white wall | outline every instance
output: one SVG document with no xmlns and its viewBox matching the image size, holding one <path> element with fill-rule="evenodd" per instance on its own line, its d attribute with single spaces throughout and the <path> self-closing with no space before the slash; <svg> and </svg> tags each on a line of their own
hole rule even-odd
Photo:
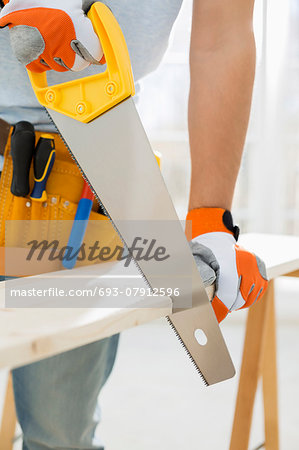
<svg viewBox="0 0 299 450">
<path fill-rule="evenodd" d="M 255 11 L 255 29 L 257 45 L 257 65 L 252 112 L 242 165 L 237 185 L 234 204 L 234 215 L 244 231 L 254 231 L 299 234 L 299 86 L 298 82 L 299 68 L 299 3 L 295 0 L 270 0 L 257 0 Z M 170 47 L 159 69 L 143 81 L 143 88 L 140 96 L 139 107 L 142 118 L 154 148 L 160 150 L 163 155 L 163 172 L 180 216 L 184 218 L 187 205 L 189 168 L 187 124 L 187 104 L 189 80 L 188 55 L 192 6 L 191 0 L 185 0 L 183 7 L 172 35 Z"/>
</svg>

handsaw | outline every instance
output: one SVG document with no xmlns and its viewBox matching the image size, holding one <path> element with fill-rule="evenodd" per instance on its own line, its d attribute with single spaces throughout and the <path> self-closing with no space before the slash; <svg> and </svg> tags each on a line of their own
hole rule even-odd
<svg viewBox="0 0 299 450">
<path fill-rule="evenodd" d="M 30 80 L 38 100 L 46 109 L 68 149 L 95 195 L 104 208 L 122 239 L 129 249 L 137 235 L 148 240 L 152 236 L 167 249 L 167 257 L 163 262 L 152 259 L 148 261 L 138 260 L 136 263 L 147 284 L 154 290 L 170 289 L 180 295 L 170 295 L 173 301 L 173 313 L 168 320 L 206 384 L 210 385 L 233 377 L 235 373 L 234 367 L 183 230 L 133 101 L 134 83 L 128 50 L 121 30 L 109 7 L 98 2 L 93 4 L 88 14 L 101 43 L 107 66 L 105 72 L 57 85 L 48 86 L 46 73 L 29 73 Z M 206 340 L 204 345 L 199 344 L 195 334 L 198 329 L 204 333 Z"/>
</svg>

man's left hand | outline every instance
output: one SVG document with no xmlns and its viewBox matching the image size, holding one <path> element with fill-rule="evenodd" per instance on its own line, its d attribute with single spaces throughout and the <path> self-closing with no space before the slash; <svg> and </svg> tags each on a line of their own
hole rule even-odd
<svg viewBox="0 0 299 450">
<path fill-rule="evenodd" d="M 268 283 L 265 264 L 260 258 L 237 244 L 239 231 L 238 227 L 233 225 L 231 213 L 227 210 L 220 208 L 200 208 L 189 211 L 186 219 L 192 221 L 192 238 L 190 246 L 205 286 L 216 284 L 215 296 L 212 301 L 212 305 L 219 323 L 226 317 L 228 313 L 238 309 L 249 307 L 262 297 L 267 287 Z"/>
</svg>

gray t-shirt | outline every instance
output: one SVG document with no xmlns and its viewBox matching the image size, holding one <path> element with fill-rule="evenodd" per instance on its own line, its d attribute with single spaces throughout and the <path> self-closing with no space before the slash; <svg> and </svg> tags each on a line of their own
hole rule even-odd
<svg viewBox="0 0 299 450">
<path fill-rule="evenodd" d="M 169 35 L 180 8 L 183 0 L 106 0 L 105 2 L 111 9 L 119 23 L 125 36 L 131 59 L 135 81 L 139 80 L 157 67 L 167 47 Z M 8 29 L 0 30 L 0 117 L 12 124 L 24 119 L 33 123 L 38 130 L 49 131 L 53 128 L 44 109 L 39 105 L 32 90 L 25 68 L 16 60 L 11 50 Z M 94 66 L 87 69 L 82 73 L 76 74 L 68 72 L 63 74 L 51 71 L 48 76 L 49 85 L 96 73 L 101 69 Z"/>
</svg>

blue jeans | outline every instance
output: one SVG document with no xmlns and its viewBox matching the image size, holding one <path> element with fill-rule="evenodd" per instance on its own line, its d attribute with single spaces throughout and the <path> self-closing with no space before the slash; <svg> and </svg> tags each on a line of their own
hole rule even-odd
<svg viewBox="0 0 299 450">
<path fill-rule="evenodd" d="M 13 370 L 13 379 L 17 416 L 23 432 L 23 450 L 47 450 L 51 449 L 68 450 L 80 449 L 89 450 L 103 450 L 103 445 L 95 436 L 95 430 L 100 420 L 100 411 L 98 403 L 98 395 L 109 376 L 114 364 L 119 338 L 119 334 L 105 339 L 23 367 Z"/>
</svg>

